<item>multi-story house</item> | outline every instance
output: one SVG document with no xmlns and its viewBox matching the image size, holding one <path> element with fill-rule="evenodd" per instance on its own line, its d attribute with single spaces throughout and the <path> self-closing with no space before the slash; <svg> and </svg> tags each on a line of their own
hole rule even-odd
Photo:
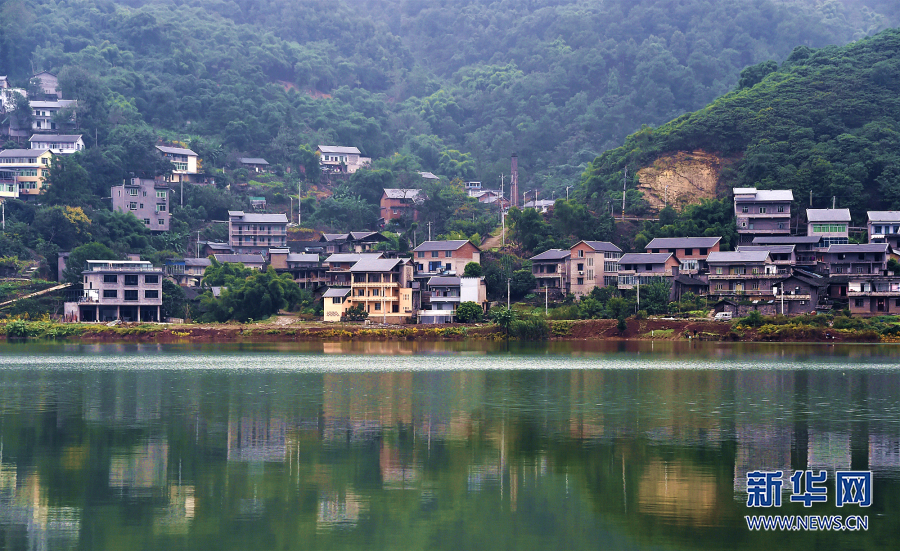
<svg viewBox="0 0 900 551">
<path fill-rule="evenodd" d="M 436 276 L 428 279 L 422 303 L 422 309 L 417 312 L 418 323 L 434 324 L 456 322 L 456 309 L 462 302 L 473 302 L 477 304 L 484 310 L 487 304 L 484 277 L 474 277 Z"/>
<path fill-rule="evenodd" d="M 290 273 L 292 277 L 302 289 L 315 289 L 327 284 L 326 269 L 321 262 L 318 254 L 300 253 L 293 253 L 288 249 L 269 249 L 269 263 L 278 273 Z"/>
<path fill-rule="evenodd" d="M 618 286 L 618 267 L 622 252 L 620 248 L 610 242 L 598 241 L 580 241 L 570 249 L 570 255 L 569 272 L 570 292 L 579 297 L 586 295 L 595 287 L 601 287 L 609 285 Z"/>
<path fill-rule="evenodd" d="M 32 112 L 33 117 L 32 124 L 32 130 L 37 131 L 51 131 L 63 130 L 59 128 L 57 122 L 62 117 L 66 119 L 64 126 L 69 126 L 74 123 L 75 111 L 77 104 L 77 100 L 66 100 L 61 99 L 52 101 L 34 100 L 29 102 Z"/>
<path fill-rule="evenodd" d="M 848 277 L 847 288 L 848 305 L 852 314 L 866 316 L 900 314 L 900 276 L 892 275 L 871 275 L 852 275 Z"/>
<path fill-rule="evenodd" d="M 391 220 L 406 217 L 414 220 L 418 220 L 418 207 L 424 199 L 424 193 L 419 189 L 405 189 L 385 188 L 380 203 L 380 217 L 382 223 L 386 223 Z"/>
<path fill-rule="evenodd" d="M 172 162 L 173 167 L 172 174 L 168 177 L 168 181 L 176 183 L 189 182 L 194 182 L 198 181 L 199 169 L 198 155 L 190 149 L 166 146 L 157 146 L 157 149 L 168 159 Z"/>
<path fill-rule="evenodd" d="M 351 281 L 350 269 L 358 262 L 362 260 L 370 260 L 383 258 L 382 252 L 374 253 L 338 253 L 328 256 L 323 262 L 326 272 L 326 282 L 329 287 L 350 287 Z"/>
<path fill-rule="evenodd" d="M 33 75 L 32 79 L 37 81 L 39 83 L 40 93 L 43 95 L 35 98 L 36 99 L 51 100 L 57 100 L 62 98 L 62 93 L 59 86 L 58 77 L 54 74 L 47 71 L 43 71 Z"/>
<path fill-rule="evenodd" d="M 530 258 L 532 265 L 532 273 L 536 280 L 536 290 L 542 292 L 546 290 L 555 294 L 564 295 L 569 292 L 569 279 L 571 250 L 551 249 Z"/>
<path fill-rule="evenodd" d="M 710 295 L 733 295 L 770 296 L 774 295 L 774 283 L 784 278 L 784 274 L 779 274 L 777 267 L 771 259 L 768 250 L 755 250 L 738 252 L 716 252 L 709 255 L 707 261 L 709 268 L 708 278 Z"/>
<path fill-rule="evenodd" d="M 184 258 L 182 259 L 171 259 L 167 260 L 164 267 L 166 275 L 174 280 L 178 285 L 186 287 L 198 287 L 205 273 L 205 271 L 211 264 L 210 258 Z"/>
<path fill-rule="evenodd" d="M 740 244 L 750 244 L 754 237 L 761 235 L 789 235 L 791 216 L 790 207 L 793 200 L 792 190 L 758 190 L 754 188 L 734 188 L 734 208 Z"/>
<path fill-rule="evenodd" d="M 673 253 L 681 263 L 679 271 L 683 273 L 695 274 L 706 268 L 706 260 L 709 254 L 720 250 L 721 237 L 677 237 L 673 238 L 656 238 L 646 245 L 645 251 L 649 253 Z"/>
<path fill-rule="evenodd" d="M 408 259 L 365 258 L 358 261 L 350 268 L 350 281 L 349 292 L 345 293 L 343 289 L 336 290 L 332 287 L 325 292 L 324 311 L 324 321 L 339 321 L 348 308 L 360 305 L 369 315 L 369 320 L 382 323 L 403 323 L 410 317 L 414 316 L 413 305 L 413 268 Z"/>
<path fill-rule="evenodd" d="M 770 258 L 777 268 L 778 273 L 783 274 L 790 273 L 792 269 L 796 264 L 796 253 L 795 251 L 796 245 L 741 245 L 736 248 L 736 252 L 756 252 L 765 251 L 769 253 Z"/>
<path fill-rule="evenodd" d="M 229 244 L 235 253 L 263 253 L 272 248 L 286 248 L 287 225 L 288 221 L 285 214 L 269 214 L 247 213 L 240 211 L 229 211 Z"/>
<path fill-rule="evenodd" d="M 867 230 L 869 243 L 876 243 L 887 242 L 893 250 L 900 248 L 900 211 L 868 211 L 868 215 Z"/>
<path fill-rule="evenodd" d="M 16 171 L 4 169 L 0 164 L 0 202 L 6 199 L 19 197 L 19 186 Z"/>
<path fill-rule="evenodd" d="M 169 184 L 162 180 L 131 178 L 123 181 L 122 185 L 111 187 L 112 209 L 119 212 L 132 212 L 149 230 L 160 232 L 169 230 L 170 224 Z"/>
<path fill-rule="evenodd" d="M 436 275 L 455 276 L 462 276 L 466 265 L 470 262 L 480 263 L 480 249 L 467 240 L 449 240 L 447 241 L 426 241 L 413 249 L 413 257 L 415 265 L 416 278 L 432 277 Z"/>
<path fill-rule="evenodd" d="M 162 282 L 164 275 L 162 268 L 154 268 L 150 262 L 143 261 L 88 260 L 83 274 L 83 293 L 76 303 L 65 303 L 66 318 L 71 321 L 160 321 L 160 311 L 162 303 Z"/>
<path fill-rule="evenodd" d="M 48 150 L 43 151 L 30 149 L 10 149 L 0 151 L 0 170 L 15 172 L 19 188 L 20 198 L 24 200 L 32 200 L 40 194 L 44 184 L 45 179 L 49 174 L 50 165 L 52 160 L 52 153 Z"/>
<path fill-rule="evenodd" d="M 68 155 L 83 150 L 85 146 L 81 135 L 59 135 L 33 134 L 29 140 L 31 149 L 40 150 L 50 150 L 52 154 L 61 155 Z"/>
<path fill-rule="evenodd" d="M 875 274 L 882 274 L 886 271 L 890 249 L 888 243 L 872 243 L 870 244 L 851 244 L 831 245 L 821 254 L 820 271 L 826 275 Z"/>
<path fill-rule="evenodd" d="M 678 275 L 681 263 L 679 259 L 672 253 L 626 253 L 619 259 L 618 288 L 623 289 L 630 289 L 638 285 L 644 285 L 665 279 L 671 279 Z"/>
<path fill-rule="evenodd" d="M 794 245 L 795 265 L 807 268 L 814 269 L 817 265 L 818 259 L 817 252 L 821 247 L 821 236 L 759 236 L 754 238 L 752 244 L 755 246 L 767 246 L 772 245 L 776 246 L 789 245 Z"/>
<path fill-rule="evenodd" d="M 827 249 L 830 245 L 839 244 L 849 244 L 849 226 L 851 219 L 849 209 L 807 209 L 807 236 L 821 236 L 820 248 Z"/>
<path fill-rule="evenodd" d="M 341 173 L 354 174 L 357 170 L 371 165 L 371 158 L 362 156 L 360 150 L 355 147 L 350 147 L 319 145 L 316 150 L 319 155 L 320 168 L 323 172 L 330 173 Z"/>
</svg>

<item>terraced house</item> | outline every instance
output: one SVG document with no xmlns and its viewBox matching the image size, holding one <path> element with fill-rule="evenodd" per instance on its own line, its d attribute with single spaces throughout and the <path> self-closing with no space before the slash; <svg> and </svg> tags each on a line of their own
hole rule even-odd
<svg viewBox="0 0 900 551">
<path fill-rule="evenodd" d="M 369 314 L 369 320 L 381 323 L 405 323 L 407 319 L 415 315 L 413 309 L 413 268 L 409 259 L 364 258 L 354 263 L 349 270 L 350 280 L 350 287 L 332 287 L 325 292 L 324 313 L 324 321 L 339 321 L 347 309 L 358 305 Z"/>
<path fill-rule="evenodd" d="M 579 297 L 586 295 L 595 287 L 601 287 L 609 285 L 616 286 L 618 282 L 618 276 L 619 260 L 622 255 L 621 249 L 610 242 L 598 241 L 580 241 L 570 249 L 568 268 L 569 272 L 568 277 L 570 292 Z"/>
<path fill-rule="evenodd" d="M 50 165 L 52 161 L 52 152 L 48 150 L 21 149 L 0 150 L 0 170 L 15 173 L 15 180 L 18 186 L 20 198 L 24 200 L 33 200 L 40 195 L 44 185 L 45 179 L 49 174 Z"/>
<path fill-rule="evenodd" d="M 234 253 L 264 253 L 270 248 L 286 248 L 287 225 L 288 221 L 285 214 L 268 214 L 246 213 L 242 211 L 229 211 L 229 244 Z"/>
<path fill-rule="evenodd" d="M 790 235 L 791 223 L 791 203 L 793 199 L 793 194 L 791 190 L 759 190 L 755 188 L 733 188 L 734 208 L 739 238 L 739 244 L 751 244 L 755 236 L 766 235 Z"/>
</svg>

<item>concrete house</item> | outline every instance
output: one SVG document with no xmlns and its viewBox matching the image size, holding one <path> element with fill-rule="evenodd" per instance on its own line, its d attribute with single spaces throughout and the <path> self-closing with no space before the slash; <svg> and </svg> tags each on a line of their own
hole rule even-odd
<svg viewBox="0 0 900 551">
<path fill-rule="evenodd" d="M 163 180 L 133 178 L 124 180 L 122 185 L 111 187 L 112 209 L 119 212 L 132 212 L 149 230 L 159 232 L 168 231 L 170 227 L 170 217 L 169 184 Z"/>
<path fill-rule="evenodd" d="M 66 303 L 65 307 L 66 319 L 70 321 L 160 321 L 162 298 L 162 282 L 164 275 L 162 268 L 154 268 L 150 262 L 142 261 L 88 260 L 83 275 L 83 293 L 76 303 Z"/>
<path fill-rule="evenodd" d="M 619 260 L 618 289 L 630 289 L 639 284 L 643 285 L 664 279 L 671 279 L 678 275 L 681 262 L 673 253 L 626 253 Z"/>
<path fill-rule="evenodd" d="M 357 170 L 371 165 L 371 158 L 362 156 L 360 150 L 354 147 L 320 145 L 316 148 L 319 156 L 320 169 L 326 173 L 339 173 L 354 174 Z"/>
<path fill-rule="evenodd" d="M 445 241 L 426 241 L 413 249 L 413 255 L 416 277 L 431 277 L 436 275 L 455 276 L 462 276 L 466 265 L 470 262 L 480 263 L 480 249 L 467 240 L 449 240 Z"/>
<path fill-rule="evenodd" d="M 602 287 L 608 285 L 617 286 L 619 261 L 622 255 L 621 249 L 610 242 L 598 241 L 586 241 L 582 240 L 571 247 L 568 279 L 570 283 L 570 292 L 576 296 L 581 297 L 591 292 L 594 287 Z"/>
<path fill-rule="evenodd" d="M 24 200 L 33 200 L 41 193 L 45 179 L 48 176 L 53 154 L 48 150 L 20 149 L 10 149 L 0 151 L 0 170 L 15 173 L 15 179 L 18 184 L 20 198 Z"/>
<path fill-rule="evenodd" d="M 569 292 L 569 279 L 571 251 L 560 249 L 551 249 L 530 258 L 532 265 L 532 273 L 537 281 L 535 291 L 543 292 L 546 288 L 550 293 L 563 296 Z"/>
<path fill-rule="evenodd" d="M 849 300 L 849 307 L 852 314 L 865 316 L 894 315 L 900 314 L 900 276 L 890 275 L 853 275 L 849 276 L 847 284 L 847 296 Z"/>
<path fill-rule="evenodd" d="M 408 259 L 365 258 L 358 261 L 349 269 L 350 281 L 349 292 L 344 292 L 345 287 L 335 291 L 332 287 L 325 292 L 324 311 L 324 321 L 339 321 L 348 308 L 360 305 L 369 315 L 370 321 L 382 323 L 405 323 L 406 319 L 414 315 L 412 293 L 413 271 L 412 266 Z"/>
<path fill-rule="evenodd" d="M 707 260 L 709 268 L 708 278 L 710 295 L 729 295 L 772 296 L 774 283 L 785 277 L 778 273 L 777 267 L 766 250 L 740 252 L 721 252 L 711 253 Z"/>
<path fill-rule="evenodd" d="M 185 287 L 199 287 L 201 281 L 206 269 L 212 264 L 210 258 L 184 258 L 182 259 L 171 259 L 167 260 L 164 266 L 166 275 L 174 280 L 179 285 Z"/>
<path fill-rule="evenodd" d="M 736 248 L 736 252 L 754 252 L 765 251 L 769 253 L 770 258 L 776 266 L 779 274 L 787 274 L 791 272 L 792 267 L 796 265 L 796 245 L 741 245 Z"/>
<path fill-rule="evenodd" d="M 882 274 L 886 271 L 890 249 L 888 243 L 873 243 L 871 244 L 847 244 L 831 245 L 821 255 L 820 271 L 827 275 L 858 274 Z"/>
<path fill-rule="evenodd" d="M 380 214 L 381 222 L 384 224 L 391 220 L 403 217 L 407 217 L 413 220 L 418 220 L 418 207 L 423 203 L 425 196 L 421 189 L 407 189 L 385 188 L 380 203 Z"/>
<path fill-rule="evenodd" d="M 473 302 L 477 304 L 484 310 L 487 304 L 485 283 L 483 277 L 434 276 L 427 281 L 422 302 L 422 309 L 417 312 L 418 323 L 435 324 L 456 322 L 456 309 L 462 302 Z"/>
<path fill-rule="evenodd" d="M 229 245 L 235 253 L 263 253 L 272 248 L 285 248 L 286 246 L 288 220 L 285 214 L 272 214 L 246 213 L 242 211 L 229 211 L 228 231 L 229 235 Z"/>
<path fill-rule="evenodd" d="M 242 167 L 247 169 L 252 172 L 257 173 L 264 173 L 269 171 L 269 164 L 264 158 L 240 158 L 239 161 Z"/>
<path fill-rule="evenodd" d="M 286 249 L 269 249 L 269 264 L 279 273 L 289 273 L 300 288 L 313 290 L 327 284 L 326 269 L 320 259 L 318 254 L 294 253 Z"/>
<path fill-rule="evenodd" d="M 839 244 L 849 244 L 849 226 L 851 219 L 849 209 L 807 209 L 807 236 L 818 236 L 823 237 L 819 247 L 827 249 L 830 245 Z"/>
<path fill-rule="evenodd" d="M 328 256 L 323 262 L 326 272 L 326 282 L 329 287 L 345 287 L 349 288 L 351 284 L 351 276 L 350 269 L 358 262 L 362 260 L 370 260 L 383 258 L 383 254 L 379 252 L 374 253 L 338 253 Z"/>
<path fill-rule="evenodd" d="M 33 114 L 32 130 L 37 131 L 48 131 L 50 132 L 60 130 L 57 125 L 58 115 L 61 111 L 71 113 L 72 118 L 69 122 L 74 123 L 75 110 L 77 107 L 77 100 L 67 100 L 59 99 L 50 101 L 38 100 L 33 100 L 29 102 Z"/>
<path fill-rule="evenodd" d="M 220 264 L 230 263 L 235 264 L 243 264 L 245 268 L 249 268 L 261 271 L 266 271 L 266 258 L 261 254 L 239 253 L 237 254 L 215 254 L 211 256 Z"/>
<path fill-rule="evenodd" d="M 40 150 L 50 150 L 53 154 L 60 155 L 68 155 L 84 149 L 85 145 L 81 135 L 59 135 L 33 134 L 29 140 L 31 149 Z"/>
<path fill-rule="evenodd" d="M 186 182 L 195 182 L 199 173 L 198 155 L 190 149 L 166 146 L 157 146 L 157 149 L 168 159 L 172 162 L 173 166 L 172 174 L 168 177 L 168 181 L 177 183 Z"/>
<path fill-rule="evenodd" d="M 892 249 L 896 249 L 900 248 L 900 211 L 868 211 L 867 233 L 869 243 L 888 243 Z"/>
<path fill-rule="evenodd" d="M 43 97 L 34 99 L 55 100 L 62 99 L 62 93 L 60 89 L 57 75 L 47 71 L 43 71 L 33 75 L 32 79 L 39 81 L 40 91 L 43 95 Z"/>
<path fill-rule="evenodd" d="M 720 250 L 721 237 L 677 237 L 673 238 L 655 238 L 644 248 L 647 253 L 673 253 L 681 263 L 679 269 L 681 273 L 695 274 L 706 267 L 706 260 L 709 254 Z"/>
<path fill-rule="evenodd" d="M 758 236 L 753 239 L 752 245 L 756 246 L 781 245 L 794 245 L 795 265 L 812 269 L 816 268 L 818 260 L 817 253 L 821 246 L 822 236 Z"/>
<path fill-rule="evenodd" d="M 17 173 L 13 170 L 4 169 L 0 165 L 0 201 L 11 198 L 19 198 L 19 187 Z"/>
<path fill-rule="evenodd" d="M 793 195 L 791 190 L 758 190 L 754 188 L 734 188 L 734 209 L 740 244 L 750 244 L 754 237 L 762 235 L 782 235 L 786 236 L 790 234 L 791 213 L 790 209 Z"/>
</svg>

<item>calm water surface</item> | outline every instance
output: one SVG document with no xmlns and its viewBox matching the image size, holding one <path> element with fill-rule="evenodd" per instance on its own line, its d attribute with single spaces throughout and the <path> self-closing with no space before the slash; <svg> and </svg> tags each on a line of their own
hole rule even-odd
<svg viewBox="0 0 900 551">
<path fill-rule="evenodd" d="M 449 550 L 516 549 L 898 549 L 900 535 L 900 347 L 676 343 L 568 343 L 506 349 L 503 344 L 385 343 L 218 345 L 0 345 L 0 549 L 210 549 Z M 765 511 L 746 507 L 747 470 L 826 469 L 829 473 L 851 468 L 875 473 L 873 506 L 835 508 L 833 481 L 828 484 L 828 502 L 807 508 L 791 503 Z M 868 515 L 867 532 L 750 532 L 743 516 L 761 514 Z"/>
</svg>

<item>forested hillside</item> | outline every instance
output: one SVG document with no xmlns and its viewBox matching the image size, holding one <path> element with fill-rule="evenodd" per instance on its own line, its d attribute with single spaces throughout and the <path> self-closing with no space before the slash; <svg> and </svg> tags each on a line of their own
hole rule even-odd
<svg viewBox="0 0 900 551">
<path fill-rule="evenodd" d="M 582 191 L 595 208 L 601 208 L 614 198 L 620 200 L 625 167 L 631 175 L 661 155 L 679 151 L 706 150 L 735 161 L 720 174 L 720 188 L 749 187 L 791 189 L 800 205 L 821 208 L 836 206 L 850 209 L 856 225 L 864 225 L 867 210 L 900 209 L 900 30 L 893 29 L 845 46 L 831 46 L 816 50 L 800 45 L 780 66 L 770 61 L 743 70 L 738 89 L 721 97 L 703 109 L 682 116 L 657 128 L 646 128 L 628 137 L 623 146 L 606 152 L 595 159 L 583 177 Z"/>
<path fill-rule="evenodd" d="M 89 145 L 108 146 L 123 139 L 123 127 L 151 126 L 155 134 L 197 144 L 207 166 L 224 166 L 240 153 L 264 156 L 275 163 L 302 163 L 297 152 L 301 144 L 331 143 L 357 146 L 373 158 L 404 152 L 422 168 L 442 175 L 496 182 L 515 150 L 519 156 L 523 186 L 561 192 L 599 154 L 645 124 L 656 125 L 704 105 L 736 86 L 742 68 L 772 59 L 781 62 L 798 44 L 814 48 L 857 39 L 897 23 L 898 5 L 884 0 L 786 0 L 601 1 L 561 0 L 507 1 L 337 0 L 326 4 L 305 0 L 80 1 L 6 0 L 0 3 L 0 71 L 21 86 L 35 70 L 59 71 L 68 94 L 81 100 L 85 113 L 78 119 Z M 98 189 L 121 176 L 108 168 Z"/>
</svg>

